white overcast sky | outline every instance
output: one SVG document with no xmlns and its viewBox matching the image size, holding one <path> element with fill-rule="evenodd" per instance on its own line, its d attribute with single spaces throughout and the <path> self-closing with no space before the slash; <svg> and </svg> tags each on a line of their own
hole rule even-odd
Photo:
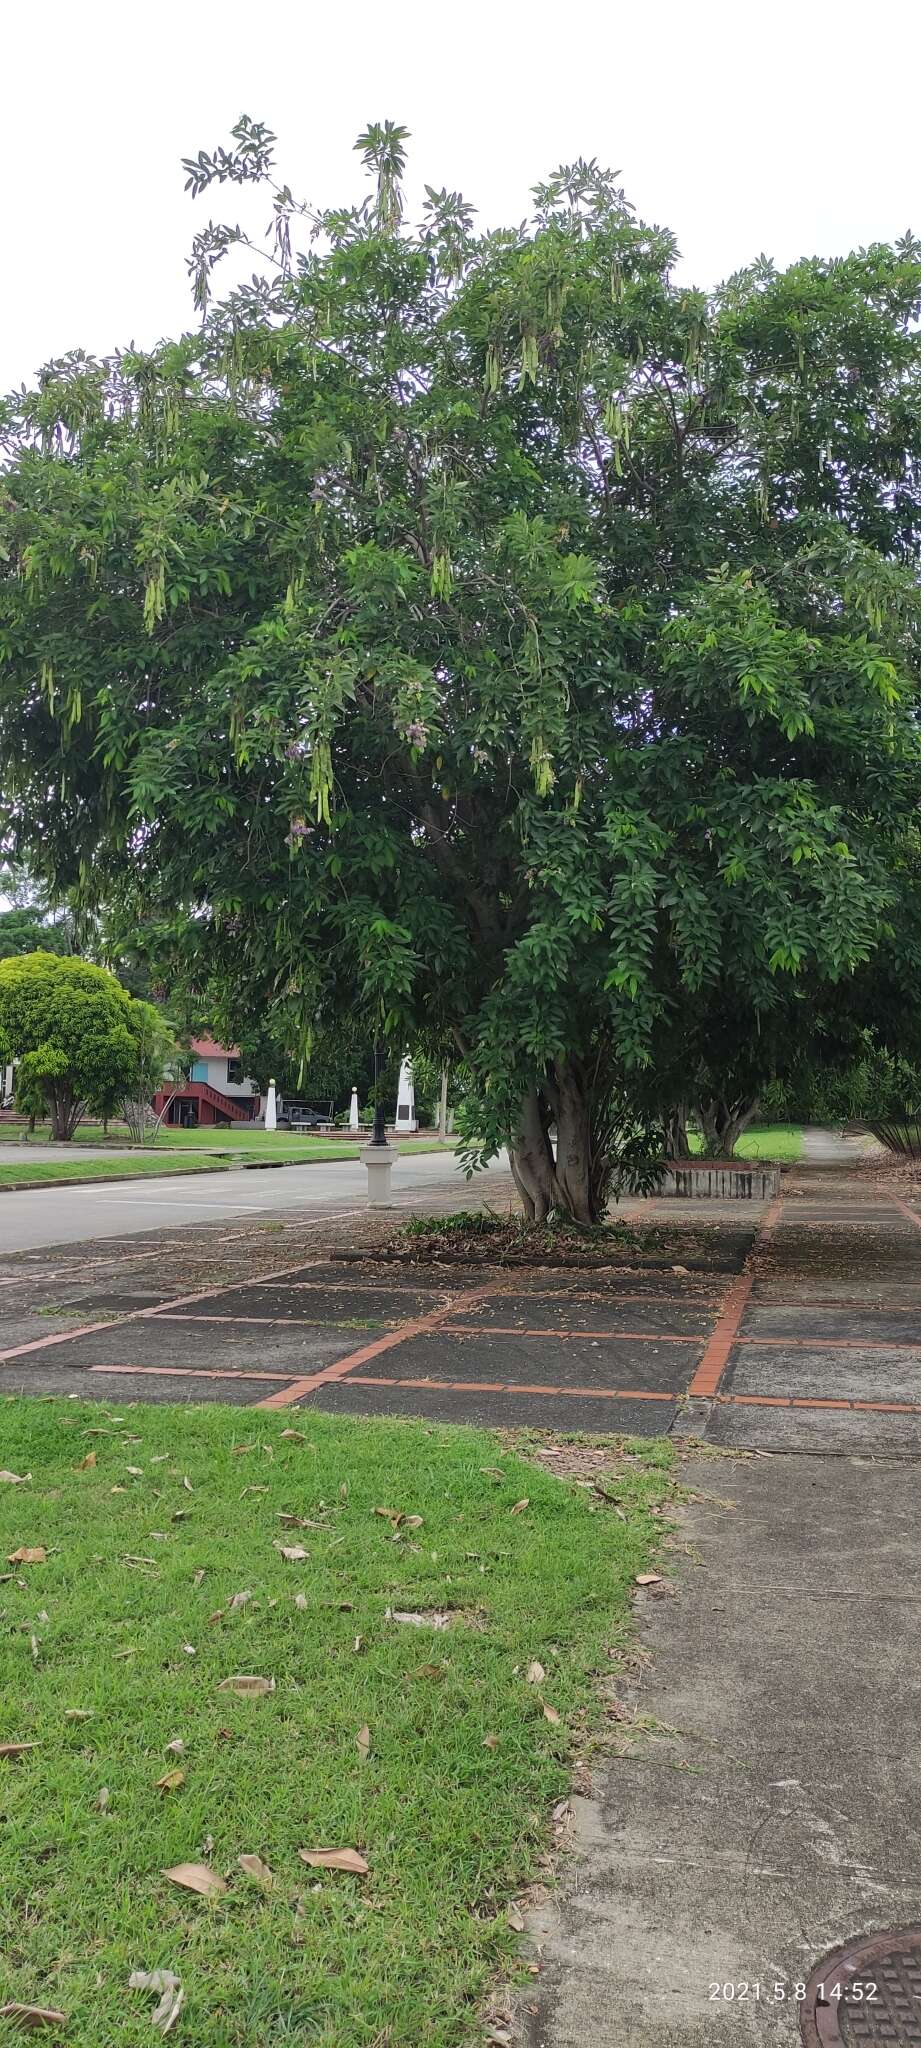
<svg viewBox="0 0 921 2048">
<path fill-rule="evenodd" d="M 183 192 L 179 158 L 225 139 L 241 110 L 276 130 L 280 171 L 298 195 L 328 205 L 358 197 L 364 186 L 352 142 L 368 120 L 391 118 L 410 126 L 412 180 L 461 189 L 487 225 L 524 218 L 531 184 L 563 160 L 591 154 L 617 170 L 642 216 L 676 230 L 686 278 L 708 286 L 762 250 L 784 264 L 806 253 L 833 253 L 921 226 L 921 158 L 917 112 L 921 27 L 919 0 L 645 0 L 528 1 L 348 0 L 183 0 L 15 0 L 3 25 L 4 86 L 0 138 L 0 276 L 5 304 L 0 330 L 0 391 L 30 380 L 42 362 L 77 345 L 99 354 L 132 341 L 143 347 L 193 321 L 183 260 L 197 222 L 238 217 L 247 195 L 226 187 L 194 205 Z"/>
</svg>

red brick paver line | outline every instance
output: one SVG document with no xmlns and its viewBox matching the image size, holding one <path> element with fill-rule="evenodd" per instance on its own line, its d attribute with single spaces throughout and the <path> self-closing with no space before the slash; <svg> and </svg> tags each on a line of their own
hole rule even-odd
<svg viewBox="0 0 921 2048">
<path fill-rule="evenodd" d="M 432 1378 L 392 1378 L 357 1374 L 349 1375 L 348 1384 L 372 1387 L 435 1390 L 445 1392 L 495 1392 L 511 1395 L 547 1395 L 581 1399 L 638 1400 L 673 1403 L 677 1397 L 670 1393 L 628 1389 L 571 1388 L 542 1385 L 530 1385 L 511 1382 L 455 1382 Z"/>
<path fill-rule="evenodd" d="M 894 1207 L 901 1212 L 904 1217 L 917 1228 L 921 1230 L 921 1219 L 902 1198 L 887 1190 L 889 1200 L 893 1203 Z"/>
<path fill-rule="evenodd" d="M 735 1278 L 727 1292 L 721 1312 L 688 1390 L 690 1396 L 711 1397 L 717 1391 L 754 1284 L 754 1272 L 746 1271 Z M 750 1257 L 774 1231 L 781 1213 L 782 1201 L 778 1197 L 768 1205 Z"/>
<path fill-rule="evenodd" d="M 458 1306 L 467 1307 L 488 1296 L 500 1292 L 508 1283 L 504 1275 L 463 1294 L 459 1303 L 454 1302 L 400 1325 L 397 1329 L 359 1348 L 325 1369 L 297 1380 L 287 1388 L 261 1402 L 258 1406 L 272 1408 L 290 1405 L 312 1389 L 347 1376 L 353 1368 L 365 1363 L 402 1343 L 439 1327 Z"/>
<path fill-rule="evenodd" d="M 921 1404 L 874 1401 L 863 1401 L 849 1398 L 827 1399 L 812 1397 L 723 1394 L 718 1393 L 715 1398 L 721 1405 L 736 1405 L 859 1411 L 868 1411 L 876 1413 L 896 1413 L 921 1414 Z"/>
<path fill-rule="evenodd" d="M 736 1346 L 746 1345 L 761 1348 L 789 1348 L 793 1343 L 802 1349 L 827 1351 L 841 1349 L 850 1349 L 899 1352 L 921 1349 L 921 1339 L 904 1341 L 869 1338 L 847 1339 L 793 1333 L 782 1337 L 769 1337 L 756 1334 L 738 1336 L 733 1340 Z"/>
</svg>

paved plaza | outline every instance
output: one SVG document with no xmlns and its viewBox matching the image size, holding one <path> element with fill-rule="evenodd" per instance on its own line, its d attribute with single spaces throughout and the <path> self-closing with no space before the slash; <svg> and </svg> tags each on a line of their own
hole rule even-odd
<svg viewBox="0 0 921 2048">
<path fill-rule="evenodd" d="M 629 1205 L 634 1239 L 579 1270 L 551 1266 L 413 1263 L 410 1251 L 343 1251 L 335 1240 L 336 1217 L 292 1209 L 166 1231 L 9 1254 L 0 1260 L 0 1369 L 8 1392 L 67 1393 L 113 1400 L 227 1401 L 255 1407 L 310 1407 L 351 1414 L 420 1415 L 440 1420 L 567 1431 L 691 1436 L 722 1447 L 911 1451 L 921 1446 L 921 1206 L 855 1167 L 807 1161 L 784 1175 L 779 1199 L 759 1204 L 656 1199 Z M 426 1206 L 447 1208 L 457 1195 L 443 1184 L 425 1192 Z M 417 1207 L 423 1193 L 414 1182 L 399 1199 Z M 490 1184 L 491 1201 L 509 1189 L 500 1175 Z"/>
</svg>

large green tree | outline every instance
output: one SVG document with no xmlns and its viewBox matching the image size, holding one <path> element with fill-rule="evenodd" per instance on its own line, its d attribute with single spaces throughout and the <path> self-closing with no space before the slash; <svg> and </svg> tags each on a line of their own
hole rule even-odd
<svg viewBox="0 0 921 2048">
<path fill-rule="evenodd" d="M 2 415 L 8 465 L 0 494 L 0 737 L 6 845 L 61 890 L 184 922 L 182 944 L 221 987 L 228 1017 L 276 1019 L 282 1043 L 357 1010 L 370 1030 L 461 1051 L 473 1078 L 466 1108 L 482 1151 L 508 1139 L 526 1209 L 598 1216 L 617 1160 L 649 1150 L 657 1116 L 702 1074 L 720 1034 L 769 1050 L 824 994 L 897 945 L 901 971 L 917 974 L 918 548 L 921 525 L 921 245 L 912 240 L 778 273 L 764 259 L 710 296 L 675 283 L 673 237 L 640 222 L 609 174 L 579 162 L 537 189 L 531 222 L 481 235 L 459 195 L 430 188 L 419 227 L 402 219 L 403 130 L 371 128 L 359 144 L 375 183 L 363 206 L 311 218 L 275 179 L 268 131 L 242 120 L 231 146 L 187 165 L 192 190 L 255 180 L 272 188 L 273 244 L 252 283 L 211 304 L 214 267 L 243 235 L 211 223 L 191 259 L 202 329 L 150 354 L 56 363 Z"/>
<path fill-rule="evenodd" d="M 30 1106 L 40 1095 L 50 1114 L 53 1140 L 69 1142 L 88 1108 L 109 1115 L 122 1095 L 137 1087 L 142 1039 L 138 1014 L 150 1006 L 137 1004 L 109 973 L 73 956 L 61 957 L 42 951 L 0 960 L 0 1061 L 16 1062 L 18 1092 L 27 1091 Z"/>
</svg>

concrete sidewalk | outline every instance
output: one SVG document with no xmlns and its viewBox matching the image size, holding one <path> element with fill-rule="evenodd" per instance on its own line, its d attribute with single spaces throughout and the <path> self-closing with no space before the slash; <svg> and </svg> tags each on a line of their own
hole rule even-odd
<svg viewBox="0 0 921 2048">
<path fill-rule="evenodd" d="M 597 1800 L 575 1800 L 579 1864 L 562 1906 L 535 1914 L 530 1931 L 543 1948 L 540 1992 L 529 1996 L 517 2039 L 531 2048 L 714 2048 L 736 2040 L 794 2044 L 801 2040 L 796 1992 L 819 1957 L 856 1932 L 921 1921 L 921 1753 L 921 1683 L 916 1643 L 921 1585 L 917 1466 L 914 1462 L 780 1456 L 735 1463 L 699 1459 L 681 1475 L 703 1492 L 733 1497 L 734 1509 L 703 1500 L 691 1508 L 682 1532 L 698 1562 L 681 1562 L 676 1597 L 647 1603 L 643 1632 L 654 1672 L 638 1689 L 618 1687 L 627 1704 L 675 1735 L 643 1735 L 598 1775 Z"/>
<path fill-rule="evenodd" d="M 921 1600 L 919 1481 L 921 1370 L 921 1226 L 918 1203 L 815 1158 L 804 1162 L 763 1233 L 724 1322 L 711 1399 L 693 1401 L 682 1426 L 706 1437 L 708 1456 L 688 1437 L 678 1476 L 697 1492 L 676 1530 L 665 1598 L 639 1594 L 641 1641 L 651 1667 L 638 1679 L 626 1670 L 615 1682 L 624 1717 L 594 1774 L 593 1798 L 574 1798 L 577 1862 L 563 1874 L 561 1897 L 530 1917 L 543 1971 L 520 2005 L 515 2048 L 718 2048 L 725 2042 L 801 2043 L 802 1986 L 829 1951 L 866 1933 L 921 1924 L 921 1669 L 917 1647 Z M 821 2040 L 899 2048 L 921 2043 L 921 1969 L 906 1968 L 895 2020 L 881 2008 L 829 2008 Z"/>
</svg>

